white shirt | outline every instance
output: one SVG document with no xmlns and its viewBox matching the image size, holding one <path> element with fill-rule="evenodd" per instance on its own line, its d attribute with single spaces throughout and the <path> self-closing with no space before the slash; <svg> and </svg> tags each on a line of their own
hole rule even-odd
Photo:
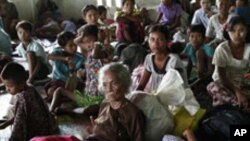
<svg viewBox="0 0 250 141">
<path fill-rule="evenodd" d="M 49 64 L 44 50 L 42 46 L 34 40 L 32 40 L 29 44 L 25 50 L 25 48 L 21 42 L 17 47 L 16 50 L 19 56 L 21 56 L 21 57 L 26 59 L 27 61 L 27 52 L 31 51 L 35 53 L 36 56 L 40 58 L 43 63 L 48 65 Z"/>
<path fill-rule="evenodd" d="M 214 81 L 219 80 L 218 67 L 222 67 L 226 69 L 226 77 L 230 79 L 230 80 L 234 80 L 238 82 L 242 81 L 244 77 L 244 74 L 248 72 L 249 71 L 250 63 L 250 44 L 246 44 L 244 49 L 243 58 L 241 60 L 234 58 L 231 52 L 231 50 L 229 46 L 228 41 L 225 41 L 219 45 L 216 49 L 214 55 L 212 63 L 213 64 L 215 65 L 215 69 L 212 77 Z"/>
<path fill-rule="evenodd" d="M 151 86 L 150 90 L 156 91 L 163 77 L 166 73 L 158 73 L 154 66 L 153 59 L 154 54 L 152 53 L 146 56 L 144 64 L 146 70 L 150 72 L 151 72 Z M 175 69 L 178 70 L 178 71 L 182 77 L 184 82 L 184 87 L 188 87 L 187 76 L 186 70 L 182 62 L 178 56 L 174 54 L 169 54 L 169 59 L 165 67 L 165 71 L 167 72 L 169 68 Z"/>
<path fill-rule="evenodd" d="M 223 28 L 224 24 L 221 24 L 219 21 L 219 14 L 214 14 L 216 15 L 211 16 L 208 22 L 208 26 L 206 30 L 206 37 L 214 38 L 214 35 L 216 39 L 224 40 L 223 33 Z"/>
<path fill-rule="evenodd" d="M 209 19 L 207 15 L 203 9 L 201 8 L 197 10 L 196 10 L 193 16 L 191 24 L 194 25 L 198 24 L 202 24 L 205 28 L 207 28 Z M 216 13 L 217 12 L 215 7 L 213 6 L 211 6 L 211 11 L 212 13 Z"/>
</svg>

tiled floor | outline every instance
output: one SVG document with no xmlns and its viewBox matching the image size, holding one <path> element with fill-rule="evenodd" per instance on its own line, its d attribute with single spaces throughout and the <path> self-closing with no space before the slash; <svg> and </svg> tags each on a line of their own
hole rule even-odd
<svg viewBox="0 0 250 141">
<path fill-rule="evenodd" d="M 87 127 L 89 126 L 90 122 L 89 123 L 89 118 L 81 115 L 77 115 L 79 116 L 59 116 L 58 119 L 59 125 L 59 129 L 60 135 L 73 135 L 79 138 L 80 139 L 82 139 L 87 136 Z M 11 95 L 6 93 L 2 93 L 4 94 L 0 94 L 0 120 L 3 119 L 4 116 L 6 116 L 9 110 L 10 104 L 9 104 L 11 97 Z M 8 139 L 11 133 L 11 128 L 9 127 L 3 130 L 0 130 L 0 141 L 8 141 Z M 44 97 L 43 92 L 43 88 L 41 87 L 37 87 L 37 89 L 42 95 L 42 97 Z"/>
</svg>

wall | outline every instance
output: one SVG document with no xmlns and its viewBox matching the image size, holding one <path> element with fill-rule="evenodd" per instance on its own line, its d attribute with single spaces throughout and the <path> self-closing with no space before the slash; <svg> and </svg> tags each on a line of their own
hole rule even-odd
<svg viewBox="0 0 250 141">
<path fill-rule="evenodd" d="M 80 18 L 81 15 L 80 11 L 84 5 L 90 4 L 97 5 L 97 0 L 54 0 L 57 4 L 64 18 L 72 18 L 76 19 Z M 8 0 L 11 2 L 15 3 L 16 6 L 19 13 L 19 15 L 20 19 L 24 19 L 34 21 L 36 13 L 36 8 L 35 6 L 38 1 L 39 0 Z M 156 17 L 155 8 L 160 2 L 160 0 L 136 0 L 136 2 L 139 6 L 148 7 L 150 12 L 150 16 L 152 20 L 153 19 Z M 109 17 L 113 17 L 113 14 L 115 10 L 119 0 L 98 0 L 100 1 L 105 5 L 109 4 L 107 3 L 112 3 L 112 7 L 108 7 L 108 10 L 111 12 L 107 15 L 109 15 Z"/>
<path fill-rule="evenodd" d="M 91 4 L 95 5 L 97 4 L 96 0 L 55 0 L 55 1 L 58 5 L 59 9 L 64 17 L 65 18 L 74 18 L 76 19 L 81 17 L 81 9 L 86 5 Z"/>
<path fill-rule="evenodd" d="M 54 0 L 57 4 L 59 8 L 59 9 L 64 17 L 65 18 L 72 18 L 70 17 L 76 18 L 80 18 L 80 11 L 84 5 L 91 4 L 95 5 L 98 3 L 94 0 Z M 16 6 L 19 13 L 19 15 L 20 19 L 24 19 L 34 21 L 36 13 L 36 3 L 39 1 L 37 0 L 9 0 L 9 1 L 14 3 Z"/>
<path fill-rule="evenodd" d="M 34 7 L 37 0 L 9 0 L 9 1 L 14 3 L 15 4 L 17 9 L 19 13 L 19 18 L 33 21 L 35 14 Z"/>
</svg>

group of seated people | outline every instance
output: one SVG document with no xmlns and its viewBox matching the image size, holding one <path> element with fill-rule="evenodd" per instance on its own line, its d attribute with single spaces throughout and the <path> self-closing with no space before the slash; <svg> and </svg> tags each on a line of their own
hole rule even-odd
<svg viewBox="0 0 250 141">
<path fill-rule="evenodd" d="M 145 129 L 147 125 L 144 113 L 124 96 L 132 91 L 139 90 L 149 93 L 156 92 L 164 76 L 172 69 L 177 70 L 183 81 L 183 88 L 192 88 L 197 83 L 191 84 L 190 79 L 194 73 L 199 82 L 208 84 L 207 90 L 212 99 L 211 105 L 215 107 L 228 104 L 241 107 L 243 111 L 250 112 L 250 95 L 249 91 L 250 74 L 249 70 L 250 64 L 250 50 L 247 39 L 249 23 L 246 14 L 249 8 L 245 0 L 236 0 L 236 5 L 230 7 L 230 0 L 216 0 L 217 9 L 211 6 L 211 0 L 200 0 L 200 8 L 195 11 L 186 33 L 182 31 L 181 34 L 185 34 L 184 42 L 172 42 L 180 30 L 181 23 L 182 7 L 174 0 L 162 0 L 157 8 L 158 16 L 154 22 L 148 18 L 148 14 L 145 8 L 134 9 L 135 0 L 123 0 L 121 9 L 116 11 L 114 19 L 116 26 L 115 36 L 118 43 L 115 47 L 110 46 L 113 40 L 110 26 L 112 22 L 106 19 L 107 9 L 103 6 L 86 5 L 81 11 L 81 17 L 87 23 L 77 29 L 72 23 L 61 19 L 57 22 L 49 13 L 45 13 L 47 23 L 33 31 L 33 25 L 30 21 L 23 20 L 16 22 L 15 29 L 20 43 L 15 49 L 18 55 L 24 58 L 28 63 L 28 71 L 19 64 L 13 62 L 11 39 L 0 23 L 0 59 L 1 81 L 5 86 L 7 92 L 17 97 L 15 107 L 14 117 L 0 123 L 0 130 L 12 124 L 13 126 L 10 141 L 29 140 L 37 136 L 46 136 L 55 134 L 56 130 L 55 116 L 64 110 L 60 107 L 67 99 L 80 107 L 90 106 L 85 99 L 91 99 L 100 106 L 97 117 L 91 116 L 90 120 L 93 127 L 89 136 L 83 140 L 89 141 L 125 141 L 132 140 L 145 141 Z M 58 45 L 52 52 L 45 52 L 44 47 L 33 38 L 33 32 L 39 38 L 56 38 Z M 37 80 L 46 79 L 51 72 L 51 81 L 47 82 L 44 86 L 47 95 L 46 99 L 42 99 L 33 86 Z M 187 129 L 183 134 L 185 139 L 192 141 L 197 140 L 191 130 Z M 5 21 L 4 12 L 0 11 L 0 15 Z M 48 108 L 45 101 L 50 103 Z M 183 62 L 187 62 L 185 66 Z"/>
</svg>

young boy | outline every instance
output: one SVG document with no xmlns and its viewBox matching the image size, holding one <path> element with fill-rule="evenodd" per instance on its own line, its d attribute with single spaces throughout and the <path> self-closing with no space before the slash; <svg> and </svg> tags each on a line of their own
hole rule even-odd
<svg viewBox="0 0 250 141">
<path fill-rule="evenodd" d="M 17 99 L 15 106 L 15 113 L 14 117 L 0 124 L 0 129 L 3 129 L 12 124 L 13 124 L 11 138 L 8 140 L 13 141 L 27 141 L 36 136 L 49 135 L 53 133 L 55 129 L 55 121 L 48 111 L 48 108 L 38 93 L 34 88 L 29 86 L 25 83 L 27 78 L 24 68 L 20 65 L 12 62 L 7 64 L 4 68 L 1 73 L 1 78 L 6 87 L 6 91 L 12 95 L 16 95 Z"/>
<path fill-rule="evenodd" d="M 19 55 L 26 59 L 27 59 L 29 66 L 29 77 L 27 81 L 27 83 L 33 84 L 31 83 L 33 83 L 35 79 L 43 79 L 47 77 L 47 76 L 50 72 L 50 67 L 48 61 L 46 57 L 45 52 L 42 46 L 32 39 L 32 25 L 30 22 L 26 21 L 21 21 L 17 24 L 16 28 L 19 39 L 21 43 L 18 45 L 16 49 Z"/>
<path fill-rule="evenodd" d="M 213 67 L 211 61 L 212 63 L 212 59 L 214 52 L 214 48 L 204 44 L 205 34 L 205 28 L 202 26 L 204 25 L 193 25 L 189 27 L 190 31 L 189 37 L 190 43 L 187 44 L 183 52 L 189 58 L 189 62 L 190 66 L 188 67 L 192 67 L 194 65 L 196 66 L 198 70 L 198 74 L 199 78 L 203 77 L 206 75 L 211 75 L 213 71 Z"/>
</svg>

